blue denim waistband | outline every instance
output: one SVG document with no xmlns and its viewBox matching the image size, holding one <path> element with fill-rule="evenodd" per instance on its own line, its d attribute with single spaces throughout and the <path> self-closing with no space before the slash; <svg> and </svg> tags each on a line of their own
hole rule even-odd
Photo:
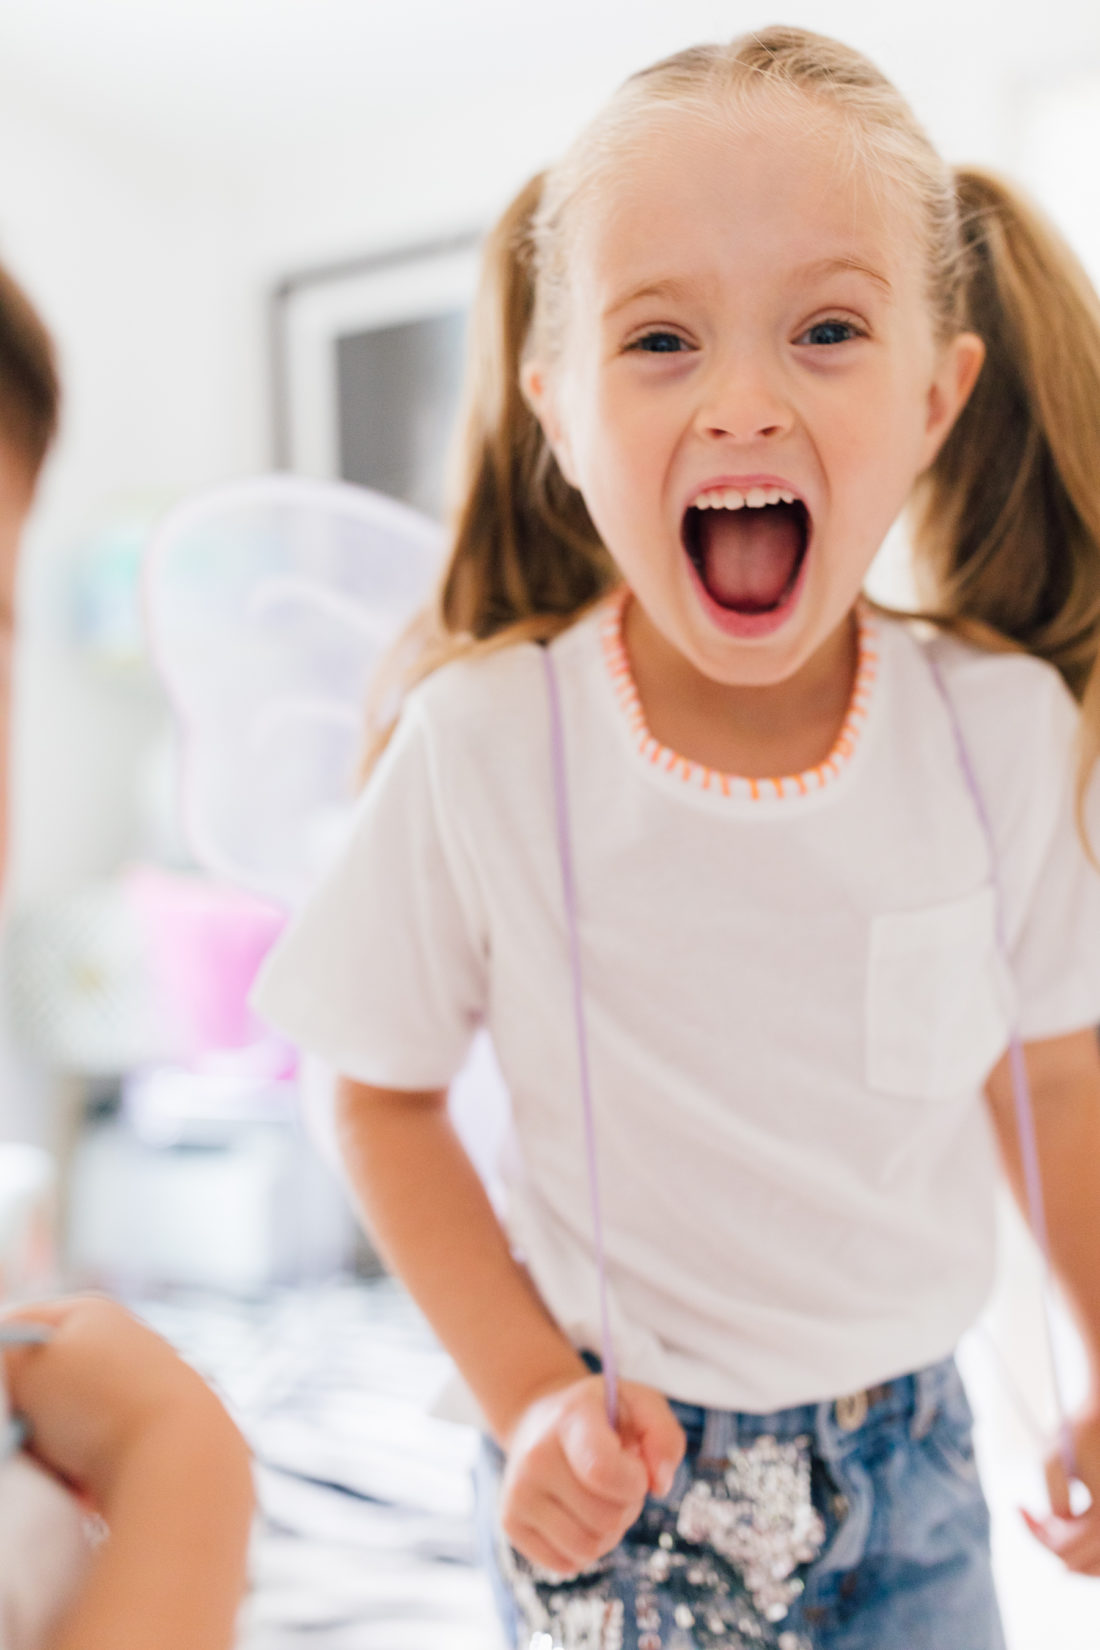
<svg viewBox="0 0 1100 1650">
<path fill-rule="evenodd" d="M 893 1378 L 868 1389 L 836 1399 L 799 1405 L 766 1414 L 721 1410 L 672 1401 L 672 1408 L 701 1457 L 723 1459 L 733 1447 L 764 1435 L 783 1440 L 809 1436 L 823 1460 L 836 1460 L 873 1445 L 877 1436 L 901 1430 L 916 1440 L 926 1435 L 941 1410 L 969 1413 L 966 1398 L 953 1356 L 930 1366 Z"/>
<path fill-rule="evenodd" d="M 838 1399 L 807 1403 L 766 1413 L 714 1409 L 670 1399 L 671 1406 L 687 1435 L 689 1446 L 703 1458 L 724 1459 L 731 1448 L 763 1435 L 782 1440 L 810 1436 L 820 1458 L 835 1461 L 873 1445 L 876 1437 L 899 1429 L 915 1440 L 925 1436 L 942 1409 L 969 1419 L 969 1407 L 954 1357 L 949 1356 L 933 1364 Z M 594 1372 L 600 1369 L 599 1359 L 586 1350 L 581 1356 Z"/>
</svg>

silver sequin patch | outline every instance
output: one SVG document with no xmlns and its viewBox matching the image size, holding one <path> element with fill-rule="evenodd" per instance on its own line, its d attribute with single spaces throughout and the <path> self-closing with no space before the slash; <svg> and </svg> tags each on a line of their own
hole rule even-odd
<svg viewBox="0 0 1100 1650">
<path fill-rule="evenodd" d="M 803 1586 L 792 1572 L 818 1555 L 825 1541 L 825 1524 L 813 1505 L 811 1491 L 810 1439 L 802 1436 L 788 1443 L 763 1435 L 744 1448 L 731 1448 L 725 1469 L 716 1481 L 696 1480 L 686 1494 L 679 1510 L 676 1532 L 685 1540 L 714 1549 L 737 1567 L 758 1610 L 770 1622 L 782 1621 Z"/>
<path fill-rule="evenodd" d="M 530 1572 L 537 1567 L 517 1564 L 509 1552 L 509 1581 L 523 1627 L 519 1650 L 622 1650 L 624 1609 L 621 1600 L 608 1596 L 599 1576 L 593 1576 L 593 1588 L 562 1587 L 556 1590 L 550 1573 L 540 1568 L 538 1578 Z"/>
<path fill-rule="evenodd" d="M 765 1435 L 744 1448 L 734 1448 L 690 1484 L 680 1502 L 650 1503 L 627 1544 L 580 1575 L 567 1579 L 546 1570 L 512 1550 L 499 1535 L 501 1566 L 522 1623 L 515 1650 L 622 1650 L 626 1641 L 639 1650 L 810 1650 L 809 1641 L 784 1623 L 804 1584 L 795 1569 L 813 1560 L 822 1549 L 827 1531 L 812 1502 L 811 1440 L 804 1436 L 787 1443 Z"/>
</svg>

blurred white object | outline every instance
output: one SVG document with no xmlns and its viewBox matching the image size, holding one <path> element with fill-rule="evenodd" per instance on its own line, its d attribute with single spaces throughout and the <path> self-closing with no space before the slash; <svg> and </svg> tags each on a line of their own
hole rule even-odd
<svg viewBox="0 0 1100 1650">
<path fill-rule="evenodd" d="M 183 728 L 183 810 L 192 848 L 205 868 L 286 905 L 301 899 L 325 861 L 355 792 L 368 684 L 380 656 L 426 597 L 442 556 L 443 533 L 437 524 L 397 501 L 347 485 L 276 475 L 227 485 L 187 503 L 167 518 L 153 538 L 146 565 L 145 602 L 152 651 Z"/>
<path fill-rule="evenodd" d="M 176 1126 L 191 1133 L 190 1143 L 167 1148 L 145 1142 L 121 1120 L 97 1124 L 84 1133 L 76 1150 L 71 1173 L 69 1252 L 71 1266 L 84 1279 L 128 1293 L 175 1286 L 222 1290 L 241 1296 L 256 1295 L 271 1285 L 328 1277 L 351 1264 L 356 1230 L 343 1200 L 333 1195 L 332 1177 L 311 1151 L 304 1151 L 298 1129 L 250 1122 L 233 1129 L 219 1123 L 220 1143 L 212 1144 L 210 1107 L 205 1108 L 204 1144 L 193 1138 L 203 1109 L 197 1102 L 189 1117 L 180 1115 Z M 162 1131 L 171 1126 L 163 1104 L 157 1119 Z M 177 1080 L 202 1081 L 191 1074 L 176 1074 Z"/>
<path fill-rule="evenodd" d="M 150 974 L 146 941 L 139 916 L 122 879 L 91 885 L 81 891 L 34 905 L 13 917 L 11 932 L 11 964 L 8 974 L 14 1022 L 26 1043 L 53 1067 L 88 1074 L 113 1075 L 175 1052 L 171 1028 L 164 1023 Z"/>
<path fill-rule="evenodd" d="M 73 1598 L 86 1569 L 91 1550 L 84 1517 L 69 1491 L 21 1452 L 0 1463 L 0 1645 L 5 1650 L 39 1650 L 52 1636 L 52 1630 Z"/>
<path fill-rule="evenodd" d="M 204 869 L 291 909 L 301 902 L 339 848 L 355 797 L 370 683 L 379 660 L 427 597 L 443 561 L 444 535 L 438 524 L 403 504 L 363 488 L 278 474 L 222 486 L 180 507 L 163 522 L 150 545 L 145 572 L 145 602 L 151 649 L 181 723 L 182 813 L 190 847 Z M 451 1109 L 465 1144 L 494 1199 L 500 1194 L 496 1163 L 508 1131 L 509 1102 L 488 1039 L 481 1035 L 451 1090 Z M 338 1166 L 333 1127 L 331 1074 L 311 1063 L 302 1088 L 310 1130 L 327 1160 Z"/>
<path fill-rule="evenodd" d="M 218 1071 L 165 1065 L 134 1074 L 123 1083 L 120 1115 L 87 1134 L 77 1151 L 71 1176 L 70 1261 L 79 1274 L 132 1292 L 169 1285 L 224 1289 L 235 1295 L 253 1295 L 273 1284 L 326 1278 L 347 1267 L 355 1256 L 356 1235 L 353 1217 L 312 1152 L 302 1150 L 297 1082 L 250 1070 L 244 1063 Z"/>
<path fill-rule="evenodd" d="M 246 1069 L 208 1070 L 197 1072 L 183 1067 L 162 1066 L 132 1075 L 122 1086 L 122 1110 L 127 1123 L 140 1144 L 161 1149 L 184 1147 L 215 1149 L 233 1145 L 243 1125 L 258 1124 L 294 1126 L 299 1100 L 297 1082 Z"/>
<path fill-rule="evenodd" d="M 6 1305 L 48 1291 L 54 1284 L 56 1269 L 56 1205 L 57 1175 L 54 1160 L 46 1151 L 32 1145 L 12 1142 L 0 1145 L 0 1298 Z"/>
</svg>

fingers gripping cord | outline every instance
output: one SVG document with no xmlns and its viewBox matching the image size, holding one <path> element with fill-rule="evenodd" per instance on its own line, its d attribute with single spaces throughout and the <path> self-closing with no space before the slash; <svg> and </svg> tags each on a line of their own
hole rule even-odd
<svg viewBox="0 0 1100 1650">
<path fill-rule="evenodd" d="M 618 1418 L 618 1377 L 611 1334 L 593 1105 L 581 967 L 576 890 L 570 832 L 564 737 L 558 678 L 549 647 L 542 648 L 548 691 L 556 826 L 573 993 L 573 1002 L 595 1255 L 597 1270 L 601 1327 L 601 1353 L 609 1424 L 615 1430 Z"/>
</svg>

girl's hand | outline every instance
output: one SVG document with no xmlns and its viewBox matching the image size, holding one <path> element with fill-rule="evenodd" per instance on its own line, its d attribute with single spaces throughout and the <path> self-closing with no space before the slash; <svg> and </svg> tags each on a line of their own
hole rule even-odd
<svg viewBox="0 0 1100 1650">
<path fill-rule="evenodd" d="M 1072 1427 L 1077 1476 L 1087 1489 L 1092 1503 L 1083 1513 L 1073 1514 L 1065 1470 L 1060 1454 L 1056 1452 L 1046 1461 L 1046 1476 L 1052 1515 L 1040 1519 L 1021 1508 L 1025 1523 L 1038 1541 L 1059 1557 L 1070 1571 L 1100 1577 L 1100 1407 L 1099 1403 L 1078 1417 Z"/>
<path fill-rule="evenodd" d="M 47 1344 L 5 1349 L 5 1367 L 12 1405 L 31 1423 L 30 1448 L 47 1466 L 107 1512 L 116 1483 L 132 1456 L 164 1439 L 209 1438 L 222 1441 L 227 1468 L 245 1455 L 243 1442 L 214 1394 L 162 1339 L 113 1301 L 97 1297 L 81 1297 L 22 1308 L 4 1314 L 6 1319 L 47 1324 L 54 1331 Z"/>
<path fill-rule="evenodd" d="M 618 1431 L 607 1423 L 603 1378 L 591 1375 L 541 1395 L 523 1412 L 510 1438 L 501 1496 L 501 1523 L 508 1541 L 527 1558 L 562 1576 L 574 1575 L 614 1548 L 637 1517 L 648 1493 L 666 1495 L 685 1449 L 685 1436 L 663 1395 L 648 1387 L 630 1382 L 621 1382 Z"/>
</svg>

